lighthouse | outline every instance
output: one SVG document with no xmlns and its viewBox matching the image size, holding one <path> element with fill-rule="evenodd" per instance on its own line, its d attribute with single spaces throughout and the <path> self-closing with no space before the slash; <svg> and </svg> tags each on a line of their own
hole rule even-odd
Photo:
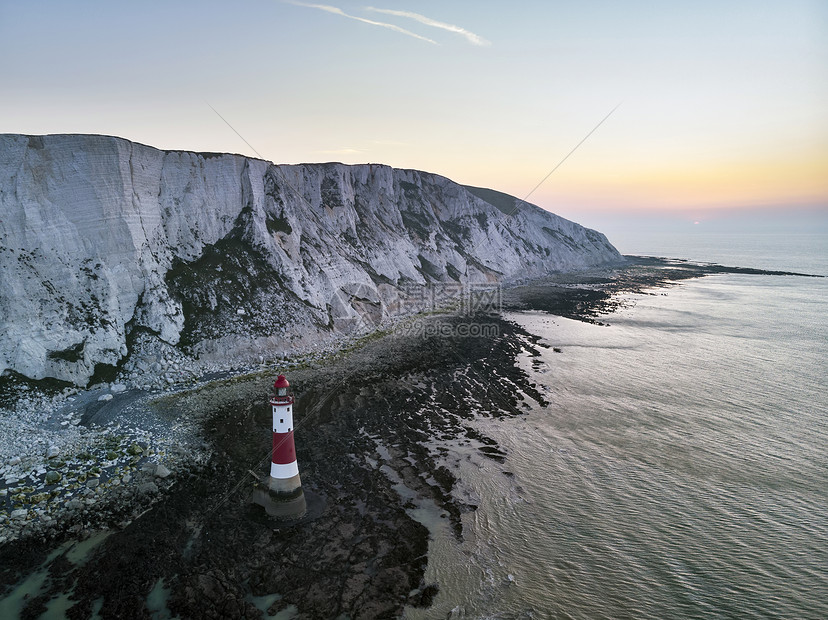
<svg viewBox="0 0 828 620">
<path fill-rule="evenodd" d="M 285 519 L 294 519 L 302 517 L 306 511 L 306 500 L 301 484 L 294 442 L 294 425 L 293 418 L 294 398 L 291 392 L 289 383 L 284 375 L 279 375 L 273 386 L 274 392 L 269 401 L 272 412 L 272 426 L 273 438 L 269 478 L 267 482 L 267 498 L 262 497 L 263 503 L 269 515 Z"/>
</svg>

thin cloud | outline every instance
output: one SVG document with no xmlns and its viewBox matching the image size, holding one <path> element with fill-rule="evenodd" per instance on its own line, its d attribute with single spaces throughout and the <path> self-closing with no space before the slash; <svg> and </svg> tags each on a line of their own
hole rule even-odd
<svg viewBox="0 0 828 620">
<path fill-rule="evenodd" d="M 338 7 L 328 5 L 305 3 L 294 0 L 285 0 L 286 3 L 309 8 L 313 8 L 371 25 L 382 27 L 438 46 L 436 41 L 389 23 L 376 21 L 348 14 Z"/>
<path fill-rule="evenodd" d="M 365 10 L 378 13 L 390 15 L 412 19 L 425 25 L 449 31 L 460 35 L 464 37 L 471 43 L 478 46 L 487 46 L 492 44 L 489 41 L 461 27 L 432 19 L 414 12 L 388 9 L 382 9 L 368 6 L 364 8 Z"/>
</svg>

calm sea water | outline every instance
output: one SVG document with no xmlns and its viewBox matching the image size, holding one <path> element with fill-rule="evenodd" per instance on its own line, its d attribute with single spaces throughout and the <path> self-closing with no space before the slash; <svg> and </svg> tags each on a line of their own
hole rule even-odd
<svg viewBox="0 0 828 620">
<path fill-rule="evenodd" d="M 652 295 L 629 295 L 627 308 L 609 317 L 607 328 L 533 312 L 509 316 L 562 352 L 543 348 L 539 366 L 527 355 L 519 361 L 553 404 L 516 420 L 480 420 L 479 427 L 506 447 L 509 459 L 502 466 L 458 444 L 453 464 L 470 499 L 480 506 L 466 517 L 467 540 L 460 544 L 434 519 L 428 576 L 442 588 L 431 610 L 408 610 L 409 618 L 828 618 L 828 319 L 828 280 L 777 276 L 721 275 L 690 281 Z M 744 266 L 828 274 L 828 236 L 775 237 L 746 235 L 663 239 L 629 240 L 620 246 L 623 252 L 665 255 Z"/>
</svg>

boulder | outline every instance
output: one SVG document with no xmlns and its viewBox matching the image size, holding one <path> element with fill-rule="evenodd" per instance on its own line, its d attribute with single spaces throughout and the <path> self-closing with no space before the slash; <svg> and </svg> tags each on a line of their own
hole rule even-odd
<svg viewBox="0 0 828 620">
<path fill-rule="evenodd" d="M 159 463 L 155 468 L 154 473 L 155 477 L 162 478 L 160 479 L 165 479 L 173 473 L 169 469 L 162 464 Z"/>
</svg>

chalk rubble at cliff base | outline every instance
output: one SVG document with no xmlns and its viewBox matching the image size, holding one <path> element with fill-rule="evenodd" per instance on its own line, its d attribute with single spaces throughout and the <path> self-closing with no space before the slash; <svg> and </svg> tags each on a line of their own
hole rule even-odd
<svg viewBox="0 0 828 620">
<path fill-rule="evenodd" d="M 199 390 L 217 376 L 230 378 L 237 375 L 278 372 L 317 363 L 354 343 L 355 339 L 342 335 L 334 340 L 336 347 L 318 347 L 292 359 L 277 353 L 267 360 L 262 355 L 204 363 L 153 336 L 143 335 L 135 342 L 135 349 L 112 383 L 99 383 L 85 390 L 70 387 L 50 396 L 35 387 L 21 386 L 13 406 L 0 410 L 0 543 L 22 536 L 42 535 L 57 531 L 59 524 L 85 521 L 87 525 L 105 525 L 111 516 L 142 507 L 172 482 L 176 473 L 195 471 L 209 459 L 210 449 L 200 438 L 203 414 L 212 411 L 209 400 L 202 401 L 203 408 L 191 408 L 166 418 L 159 415 L 155 404 L 183 390 Z"/>
</svg>

